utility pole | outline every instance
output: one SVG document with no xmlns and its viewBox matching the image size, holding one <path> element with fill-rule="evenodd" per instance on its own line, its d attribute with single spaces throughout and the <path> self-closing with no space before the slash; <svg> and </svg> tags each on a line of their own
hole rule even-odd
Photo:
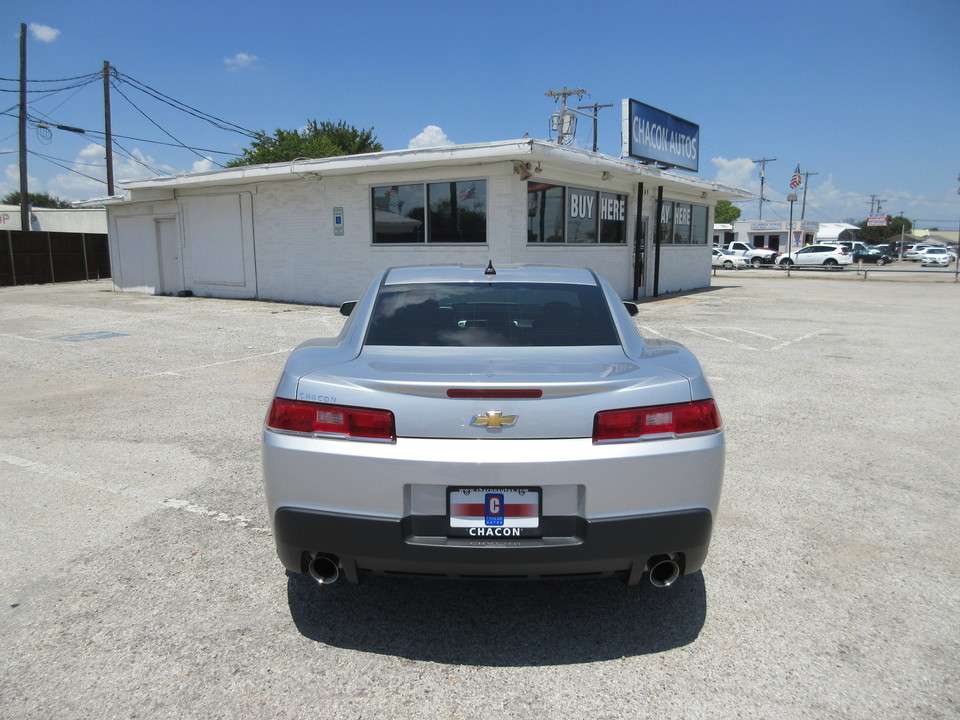
<svg viewBox="0 0 960 720">
<path fill-rule="evenodd" d="M 20 194 L 20 209 L 21 231 L 26 232 L 31 230 L 30 217 L 30 208 L 28 194 L 27 147 L 26 130 L 27 126 L 26 57 L 26 48 L 27 28 L 25 23 L 21 23 L 20 30 L 20 91 L 19 144 Z"/>
<path fill-rule="evenodd" d="M 102 72 L 103 78 L 104 106 L 105 146 L 106 155 L 105 156 L 108 197 L 114 195 L 114 182 L 112 140 L 110 94 L 109 90 L 110 86 L 110 79 L 111 65 L 105 59 Z"/>
<path fill-rule="evenodd" d="M 562 145 L 571 143 L 575 133 L 575 119 L 572 113 L 568 111 L 567 104 L 567 98 L 572 95 L 576 95 L 581 99 L 587 92 L 583 89 L 569 90 L 564 86 L 563 91 L 550 91 L 544 94 L 555 99 L 560 98 L 561 102 L 561 109 L 558 120 L 554 124 L 557 131 L 557 143 Z M 567 127 L 567 117 L 571 118 L 570 127 Z M 566 135 L 570 135 L 570 141 L 565 141 Z"/>
<path fill-rule="evenodd" d="M 761 166 L 760 174 L 761 186 L 759 205 L 759 211 L 758 220 L 762 220 L 762 211 L 764 199 L 765 171 L 766 164 L 770 162 L 776 161 L 776 158 L 771 159 L 765 158 L 754 160 L 752 162 Z"/>
<path fill-rule="evenodd" d="M 818 175 L 818 172 L 804 172 L 804 188 L 802 201 L 801 218 L 801 227 L 805 216 L 805 208 L 807 196 L 807 192 L 808 182 L 809 176 L 814 175 Z"/>
<path fill-rule="evenodd" d="M 597 152 L 598 148 L 598 113 L 599 109 L 614 106 L 611 102 L 610 104 L 595 104 L 591 106 L 578 106 L 577 110 L 593 110 L 592 116 L 593 124 L 593 152 Z"/>
</svg>

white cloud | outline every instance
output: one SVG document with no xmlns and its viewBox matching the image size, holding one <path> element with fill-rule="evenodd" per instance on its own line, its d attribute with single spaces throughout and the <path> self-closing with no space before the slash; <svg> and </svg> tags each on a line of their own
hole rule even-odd
<svg viewBox="0 0 960 720">
<path fill-rule="evenodd" d="M 195 173 L 211 171 L 214 165 L 212 158 L 208 156 L 201 160 L 195 161 L 192 165 L 191 172 Z"/>
<path fill-rule="evenodd" d="M 429 125 L 424 128 L 422 132 L 410 140 L 408 144 L 408 149 L 418 149 L 434 147 L 444 147 L 454 145 L 441 128 L 434 125 Z"/>
<path fill-rule="evenodd" d="M 20 191 L 20 172 L 19 165 L 15 164 L 9 164 L 4 170 L 3 176 L 0 180 L 0 197 L 6 196 L 8 193 Z M 28 174 L 28 182 L 29 192 L 38 192 L 34 189 L 39 185 L 39 180 L 35 177 Z"/>
<path fill-rule="evenodd" d="M 37 185 L 31 184 L 31 191 L 44 192 L 69 201 L 85 200 L 107 196 L 105 180 L 105 150 L 101 145 L 89 144 L 77 154 L 72 167 L 75 172 L 63 172 L 48 178 L 45 191 Z M 134 147 L 130 152 L 131 157 L 114 152 L 114 176 L 117 183 L 123 180 L 150 177 L 154 176 L 155 172 L 162 174 L 176 174 L 183 171 L 168 165 L 162 164 L 151 156 L 147 155 Z M 119 187 L 115 187 L 115 192 L 119 192 Z"/>
<path fill-rule="evenodd" d="M 59 30 L 48 26 L 32 23 L 29 26 L 31 32 L 35 38 L 43 42 L 52 42 L 56 40 L 62 32 Z"/>
<path fill-rule="evenodd" d="M 720 157 L 715 157 L 710 160 L 717 169 L 716 181 L 729 186 L 750 189 L 757 182 L 753 176 L 755 169 L 755 165 L 749 158 L 738 158 L 730 160 Z"/>
<path fill-rule="evenodd" d="M 235 54 L 232 58 L 224 58 L 224 62 L 228 70 L 232 72 L 252 66 L 259 59 L 257 56 L 243 52 Z"/>
<path fill-rule="evenodd" d="M 861 193 L 837 187 L 832 176 L 828 174 L 820 182 L 812 181 L 805 187 L 797 188 L 798 201 L 794 206 L 794 219 L 798 220 L 802 213 L 806 220 L 818 222 L 833 222 L 850 221 L 856 223 L 865 219 L 869 211 L 871 197 Z M 918 227 L 928 227 L 936 222 L 927 219 L 950 217 L 956 206 L 956 195 L 946 196 L 941 200 L 930 199 L 923 196 L 887 188 L 879 194 L 884 200 L 882 212 L 894 216 L 904 213 L 909 218 L 918 220 Z M 746 189 L 754 194 L 754 199 L 733 202 L 742 209 L 741 220 L 755 220 L 758 216 L 760 187 L 759 168 L 748 158 L 729 159 L 717 157 L 710 160 L 717 169 L 716 181 L 731 186 Z M 782 177 L 776 183 L 768 171 L 764 193 L 763 220 L 785 221 L 789 218 L 790 206 L 786 199 L 790 191 L 786 184 L 787 178 Z"/>
</svg>

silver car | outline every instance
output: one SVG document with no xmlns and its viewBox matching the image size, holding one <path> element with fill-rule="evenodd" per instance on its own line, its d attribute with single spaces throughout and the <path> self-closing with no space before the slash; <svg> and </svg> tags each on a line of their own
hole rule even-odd
<svg viewBox="0 0 960 720">
<path fill-rule="evenodd" d="M 949 251 L 943 247 L 926 247 L 918 256 L 921 262 L 921 266 L 930 266 L 934 265 L 941 266 L 947 266 L 953 261 L 953 257 Z"/>
<path fill-rule="evenodd" d="M 292 572 L 309 573 L 322 584 L 342 576 L 354 583 L 367 573 L 430 577 L 531 579 L 618 576 L 635 585 L 645 573 L 655 585 L 665 586 L 702 568 L 719 503 L 724 465 L 724 433 L 712 392 L 696 358 L 679 343 L 641 338 L 630 316 L 638 307 L 624 304 L 606 280 L 587 269 L 538 267 L 475 267 L 392 268 L 376 278 L 359 301 L 340 308 L 349 317 L 338 337 L 309 340 L 291 352 L 264 424 L 262 454 L 265 492 L 280 561 Z"/>
</svg>

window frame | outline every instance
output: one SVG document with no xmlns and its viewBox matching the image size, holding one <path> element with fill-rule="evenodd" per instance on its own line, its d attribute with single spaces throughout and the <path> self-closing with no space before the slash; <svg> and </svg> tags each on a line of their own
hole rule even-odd
<svg viewBox="0 0 960 720">
<path fill-rule="evenodd" d="M 488 178 L 455 178 L 447 180 L 425 180 L 417 182 L 402 182 L 369 186 L 371 233 L 371 244 L 375 246 L 412 247 L 439 246 L 481 246 L 488 243 L 489 219 Z M 431 186 L 455 185 L 458 197 L 463 193 L 476 192 L 478 185 L 482 187 L 480 201 L 482 205 L 482 240 L 462 240 L 449 239 L 449 231 L 443 231 L 438 228 L 432 228 L 433 223 L 432 216 L 435 212 L 432 203 Z M 413 208 L 421 211 L 420 227 L 409 232 L 418 234 L 420 238 L 394 240 L 377 238 L 384 233 L 378 232 L 377 212 L 382 210 L 383 198 L 389 196 L 392 190 L 396 189 L 398 195 L 406 190 L 419 188 L 420 204 Z M 387 207 L 385 211 L 398 217 L 419 220 L 409 214 L 393 213 Z M 439 235 L 442 231 L 446 236 L 443 240 L 432 240 L 431 235 L 435 233 Z M 398 237 L 409 233 L 397 233 Z M 466 199 L 476 199 L 475 195 Z M 474 187 L 465 187 L 461 190 L 461 185 Z"/>
<path fill-rule="evenodd" d="M 682 200 L 664 200 L 658 224 L 661 245 L 679 246 L 691 246 L 710 245 L 711 229 L 704 219 L 709 220 L 710 210 L 709 206 Z M 686 232 L 679 242 L 676 238 L 678 227 L 686 228 Z M 685 220 L 689 214 L 689 223 L 677 223 L 678 208 L 681 212 L 681 220 Z M 699 237 L 694 237 L 694 229 L 700 230 Z"/>
<path fill-rule="evenodd" d="M 552 245 L 598 247 L 623 247 L 628 245 L 627 221 L 630 197 L 629 193 L 570 185 L 527 181 L 527 246 Z M 547 202 L 556 202 L 557 198 L 548 196 L 549 191 L 561 190 L 559 214 L 563 224 L 558 237 L 556 233 L 546 238 L 535 239 L 531 228 L 536 218 L 543 219 Z M 622 204 L 622 219 L 603 218 L 607 207 L 604 200 Z M 539 235 L 546 235 L 546 222 L 540 222 L 537 230 L 544 229 Z M 574 197 L 591 199 L 586 209 L 583 200 L 573 201 Z M 581 223 L 591 220 L 591 227 L 583 227 Z M 530 197 L 541 198 L 532 206 Z M 612 234 L 617 240 L 603 240 Z M 593 215 L 588 219 L 583 214 L 587 212 Z"/>
</svg>

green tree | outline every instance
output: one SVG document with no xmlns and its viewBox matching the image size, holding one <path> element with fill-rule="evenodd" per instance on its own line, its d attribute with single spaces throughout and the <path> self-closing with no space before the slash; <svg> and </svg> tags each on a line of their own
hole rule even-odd
<svg viewBox="0 0 960 720">
<path fill-rule="evenodd" d="M 300 158 L 315 158 L 359 154 L 382 151 L 383 147 L 373 134 L 373 129 L 358 129 L 342 121 L 335 123 L 326 121 L 319 123 L 311 119 L 303 130 L 287 130 L 277 129 L 272 137 L 261 131 L 250 147 L 243 149 L 241 157 L 228 162 L 226 166 L 231 167 L 291 161 Z"/>
<path fill-rule="evenodd" d="M 715 214 L 715 223 L 732 223 L 738 220 L 741 214 L 741 208 L 734 206 L 729 200 L 718 200 L 716 205 Z"/>
<path fill-rule="evenodd" d="M 32 207 L 51 208 L 71 208 L 72 206 L 69 202 L 45 193 L 27 193 L 28 202 Z M 19 191 L 9 193 L 0 200 L 0 203 L 11 205 L 20 205 L 20 199 L 21 195 Z"/>
</svg>

